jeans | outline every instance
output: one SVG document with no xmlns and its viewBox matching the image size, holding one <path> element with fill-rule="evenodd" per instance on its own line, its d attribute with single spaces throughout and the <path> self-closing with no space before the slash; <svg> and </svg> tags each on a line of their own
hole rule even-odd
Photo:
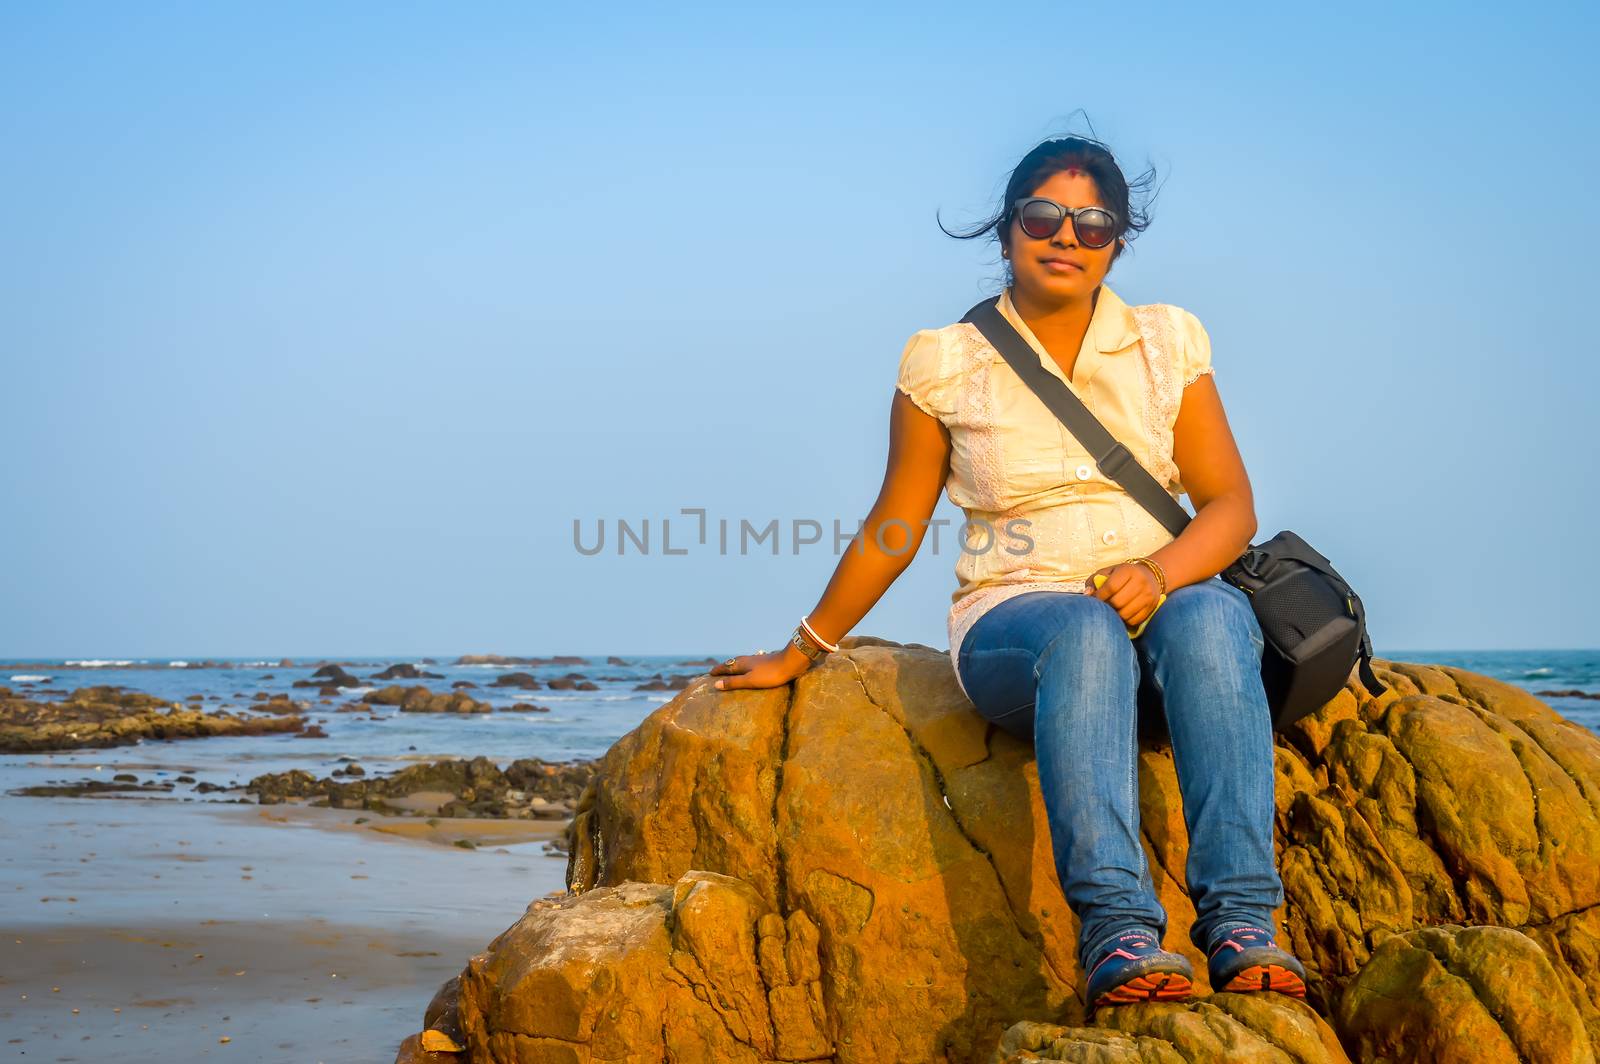
<svg viewBox="0 0 1600 1064">
<path fill-rule="evenodd" d="M 1154 892 L 1141 840 L 1137 773 L 1141 688 L 1158 695 L 1172 747 L 1189 840 L 1185 877 L 1197 915 L 1190 939 L 1204 953 L 1216 932 L 1246 923 L 1276 932 L 1272 914 L 1284 899 L 1274 851 L 1274 743 L 1270 712 L 1260 674 L 1264 640 L 1247 595 L 1219 577 L 1173 589 L 1136 641 L 1113 606 L 1090 595 L 1052 591 L 1024 592 L 989 609 L 970 628 L 957 655 L 961 682 L 981 715 L 1015 736 L 1033 741 L 1057 873 L 1067 901 L 1080 923 L 1079 956 L 1085 971 L 1116 934 L 1140 926 L 1164 936 L 1168 919 Z"/>
</svg>

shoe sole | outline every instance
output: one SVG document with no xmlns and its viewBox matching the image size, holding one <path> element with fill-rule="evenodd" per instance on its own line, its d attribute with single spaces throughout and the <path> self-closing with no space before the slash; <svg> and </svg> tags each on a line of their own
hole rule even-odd
<svg viewBox="0 0 1600 1064">
<path fill-rule="evenodd" d="M 1228 992 L 1272 991 L 1304 999 L 1306 992 L 1305 983 L 1298 974 L 1280 965 L 1272 964 L 1250 965 L 1234 975 L 1221 990 Z"/>
<path fill-rule="evenodd" d="M 1128 1004 L 1149 1001 L 1166 1001 L 1185 1000 L 1193 994 L 1192 980 L 1180 973 L 1157 972 L 1146 975 L 1140 975 L 1100 995 L 1094 1003 L 1093 1007 L 1109 1004 Z"/>
</svg>

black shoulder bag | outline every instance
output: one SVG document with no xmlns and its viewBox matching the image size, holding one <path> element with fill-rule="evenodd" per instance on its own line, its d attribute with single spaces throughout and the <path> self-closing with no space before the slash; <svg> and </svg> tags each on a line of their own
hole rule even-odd
<svg viewBox="0 0 1600 1064">
<path fill-rule="evenodd" d="M 1247 593 L 1265 639 L 1261 676 L 1276 728 L 1281 729 L 1321 707 L 1337 693 L 1358 663 L 1362 683 L 1374 696 L 1386 690 L 1370 667 L 1373 653 L 1361 600 L 1327 560 L 1292 531 L 1282 531 L 1263 543 L 1251 546 L 1219 576 Z M 975 305 L 960 321 L 973 324 L 1093 456 L 1100 470 L 1123 488 L 1177 537 L 1192 517 L 1104 427 L 1062 381 L 1044 368 L 1037 353 L 997 309 L 997 296 Z"/>
</svg>

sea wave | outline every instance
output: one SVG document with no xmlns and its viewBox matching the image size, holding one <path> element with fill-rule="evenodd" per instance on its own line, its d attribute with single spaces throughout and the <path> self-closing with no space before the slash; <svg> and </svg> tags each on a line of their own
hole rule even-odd
<svg viewBox="0 0 1600 1064">
<path fill-rule="evenodd" d="M 1547 666 L 1526 671 L 1522 674 L 1528 678 L 1552 675 L 1555 672 L 1553 668 Z"/>
<path fill-rule="evenodd" d="M 86 660 L 68 660 L 62 663 L 70 667 L 90 668 L 123 667 L 136 664 L 135 660 L 110 660 L 88 659 Z"/>
<path fill-rule="evenodd" d="M 31 682 L 35 683 L 39 682 L 43 682 L 51 678 L 45 675 L 20 674 L 9 676 L 9 682 Z"/>
</svg>

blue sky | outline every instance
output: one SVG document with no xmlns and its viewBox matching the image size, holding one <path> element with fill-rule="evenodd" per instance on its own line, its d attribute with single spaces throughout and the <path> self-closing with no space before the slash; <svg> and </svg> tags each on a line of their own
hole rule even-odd
<svg viewBox="0 0 1600 1064">
<path fill-rule="evenodd" d="M 1124 11 L 1054 4 L 699 6 L 61 3 L 0 7 L 0 375 L 6 395 L 0 426 L 0 657 L 504 653 L 729 654 L 776 646 L 815 603 L 839 558 L 828 544 L 723 555 L 715 542 L 664 555 L 659 525 L 688 547 L 696 507 L 711 521 L 858 523 L 881 484 L 896 363 L 911 332 L 952 322 L 1000 281 L 995 246 L 942 235 L 991 209 L 1013 164 L 1041 138 L 1094 131 L 1134 173 L 1154 164 L 1162 182 L 1151 224 L 1108 280 L 1127 300 L 1186 306 L 1210 331 L 1218 383 L 1254 485 L 1262 537 L 1291 527 L 1328 555 L 1363 596 L 1379 650 L 1600 646 L 1592 529 L 1596 358 L 1596 15 L 1593 6 L 1335 5 L 1144 5 Z M 956 554 L 924 552 L 854 631 L 943 647 Z M 651 553 L 584 555 L 574 548 L 573 522 L 652 524 Z"/>
</svg>

